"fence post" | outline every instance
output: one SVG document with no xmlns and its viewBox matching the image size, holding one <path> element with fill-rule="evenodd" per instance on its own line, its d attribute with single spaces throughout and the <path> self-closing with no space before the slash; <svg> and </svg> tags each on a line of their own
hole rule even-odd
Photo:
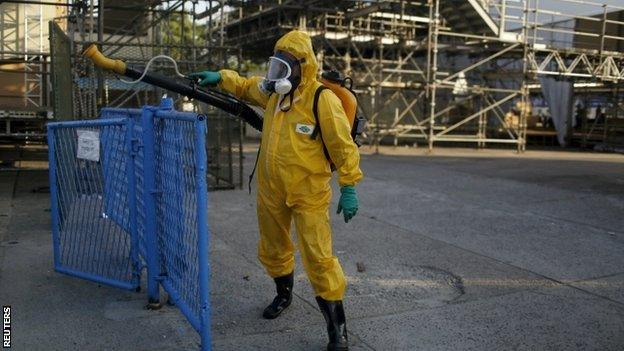
<svg viewBox="0 0 624 351">
<path fill-rule="evenodd" d="M 207 215 L 207 195 L 206 172 L 207 165 L 206 144 L 206 123 L 204 115 L 198 115 L 195 125 L 196 175 L 197 209 L 198 250 L 199 272 L 199 289 L 201 302 L 200 317 L 200 327 L 201 349 L 205 351 L 210 350 L 211 345 L 210 330 L 209 282 L 209 270 L 208 248 L 209 242 L 208 238 Z"/>
<path fill-rule="evenodd" d="M 159 284 L 158 279 L 160 272 L 157 231 L 156 212 L 156 182 L 155 177 L 156 171 L 155 166 L 154 133 L 154 117 L 155 109 L 149 106 L 145 106 L 142 110 L 141 120 L 142 128 L 142 140 L 144 156 L 143 173 L 143 193 L 145 209 L 145 237 L 147 272 L 148 277 L 147 282 L 148 304 L 148 308 L 156 309 L 160 307 L 159 300 Z"/>
<path fill-rule="evenodd" d="M 57 270 L 60 263 L 60 251 L 58 213 L 59 210 L 58 205 L 58 192 L 56 174 L 56 151 L 54 129 L 51 125 L 47 126 L 49 172 L 49 182 L 51 205 L 51 216 L 53 236 L 54 267 Z"/>
<path fill-rule="evenodd" d="M 140 288 L 140 264 L 138 254 L 139 248 L 137 226 L 137 213 L 136 190 L 135 167 L 135 157 L 136 155 L 134 139 L 134 122 L 132 118 L 127 118 L 125 123 L 126 127 L 126 149 L 127 153 L 126 166 L 128 190 L 129 224 L 129 229 L 131 237 L 130 256 L 133 269 L 133 280 L 137 286 L 137 292 Z"/>
</svg>

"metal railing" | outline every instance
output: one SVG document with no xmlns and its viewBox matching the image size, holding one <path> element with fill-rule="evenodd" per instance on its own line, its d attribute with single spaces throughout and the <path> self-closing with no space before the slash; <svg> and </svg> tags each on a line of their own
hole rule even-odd
<svg viewBox="0 0 624 351">
<path fill-rule="evenodd" d="M 134 165 L 129 154 L 116 152 L 120 149 L 124 149 L 131 138 L 128 121 L 120 119 L 52 123 L 48 124 L 53 235 L 55 269 L 60 272 L 126 289 L 138 288 L 140 265 L 138 261 L 136 216 L 134 212 Z"/>
<path fill-rule="evenodd" d="M 206 155 L 204 118 L 188 118 L 188 114 L 164 114 L 156 113 L 154 117 L 155 157 L 155 183 L 159 193 L 155 195 L 160 198 L 156 202 L 157 227 L 159 251 L 161 255 L 161 266 L 164 272 L 162 283 L 170 295 L 170 299 L 179 307 L 196 329 L 209 328 L 207 310 L 208 300 L 208 261 L 206 251 L 199 248 L 207 248 L 206 197 Z M 173 164 L 179 167 L 169 167 Z"/>
<path fill-rule="evenodd" d="M 147 267 L 147 293 L 151 304 L 159 304 L 161 285 L 201 337 L 202 350 L 210 350 L 209 264 L 208 257 L 206 120 L 204 115 L 174 111 L 172 99 L 164 99 L 161 107 L 145 106 L 141 110 L 121 109 L 105 109 L 102 114 L 117 117 L 85 121 L 73 121 L 50 123 L 48 127 L 52 224 L 55 270 L 66 274 L 126 289 L 139 288 L 141 268 Z"/>
</svg>

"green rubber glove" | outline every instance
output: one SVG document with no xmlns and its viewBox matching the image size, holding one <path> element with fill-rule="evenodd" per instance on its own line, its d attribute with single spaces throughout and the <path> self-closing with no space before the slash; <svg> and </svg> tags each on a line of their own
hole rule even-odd
<svg viewBox="0 0 624 351">
<path fill-rule="evenodd" d="M 345 223 L 346 223 L 356 215 L 358 208 L 358 200 L 356 191 L 354 187 L 349 185 L 341 187 L 341 195 L 338 206 L 338 215 L 342 210 L 343 214 Z"/>
<path fill-rule="evenodd" d="M 202 71 L 200 72 L 196 72 L 189 74 L 189 77 L 194 78 L 200 78 L 201 80 L 198 84 L 203 87 L 209 85 L 214 85 L 218 84 L 221 80 L 221 75 L 219 72 L 215 71 Z"/>
</svg>

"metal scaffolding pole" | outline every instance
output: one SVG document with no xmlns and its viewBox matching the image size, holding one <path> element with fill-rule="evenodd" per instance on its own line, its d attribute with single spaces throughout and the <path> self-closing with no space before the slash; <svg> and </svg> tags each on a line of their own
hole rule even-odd
<svg viewBox="0 0 624 351">
<path fill-rule="evenodd" d="M 98 101 L 97 106 L 103 106 L 107 103 L 106 98 L 105 86 L 103 73 L 101 69 L 96 68 L 97 80 L 97 97 Z M 102 42 L 104 38 L 104 0 L 98 0 L 97 7 L 97 11 L 98 15 L 97 20 L 97 38 L 98 42 Z M 97 114 L 96 110 L 93 115 Z"/>
<path fill-rule="evenodd" d="M 434 144 L 436 105 L 437 72 L 438 38 L 438 34 L 440 22 L 440 15 L 439 10 L 440 0 L 434 0 L 429 2 L 430 6 L 430 21 L 428 45 L 427 85 L 429 104 L 429 123 L 428 146 L 430 153 L 433 149 Z"/>
</svg>

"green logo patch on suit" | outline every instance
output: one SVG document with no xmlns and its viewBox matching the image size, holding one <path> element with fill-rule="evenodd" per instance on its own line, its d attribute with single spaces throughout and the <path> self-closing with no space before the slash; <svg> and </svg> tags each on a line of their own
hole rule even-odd
<svg viewBox="0 0 624 351">
<path fill-rule="evenodd" d="M 314 126 L 313 125 L 309 125 L 298 123 L 295 128 L 297 133 L 308 135 L 310 135 L 312 134 L 314 130 Z"/>
</svg>

